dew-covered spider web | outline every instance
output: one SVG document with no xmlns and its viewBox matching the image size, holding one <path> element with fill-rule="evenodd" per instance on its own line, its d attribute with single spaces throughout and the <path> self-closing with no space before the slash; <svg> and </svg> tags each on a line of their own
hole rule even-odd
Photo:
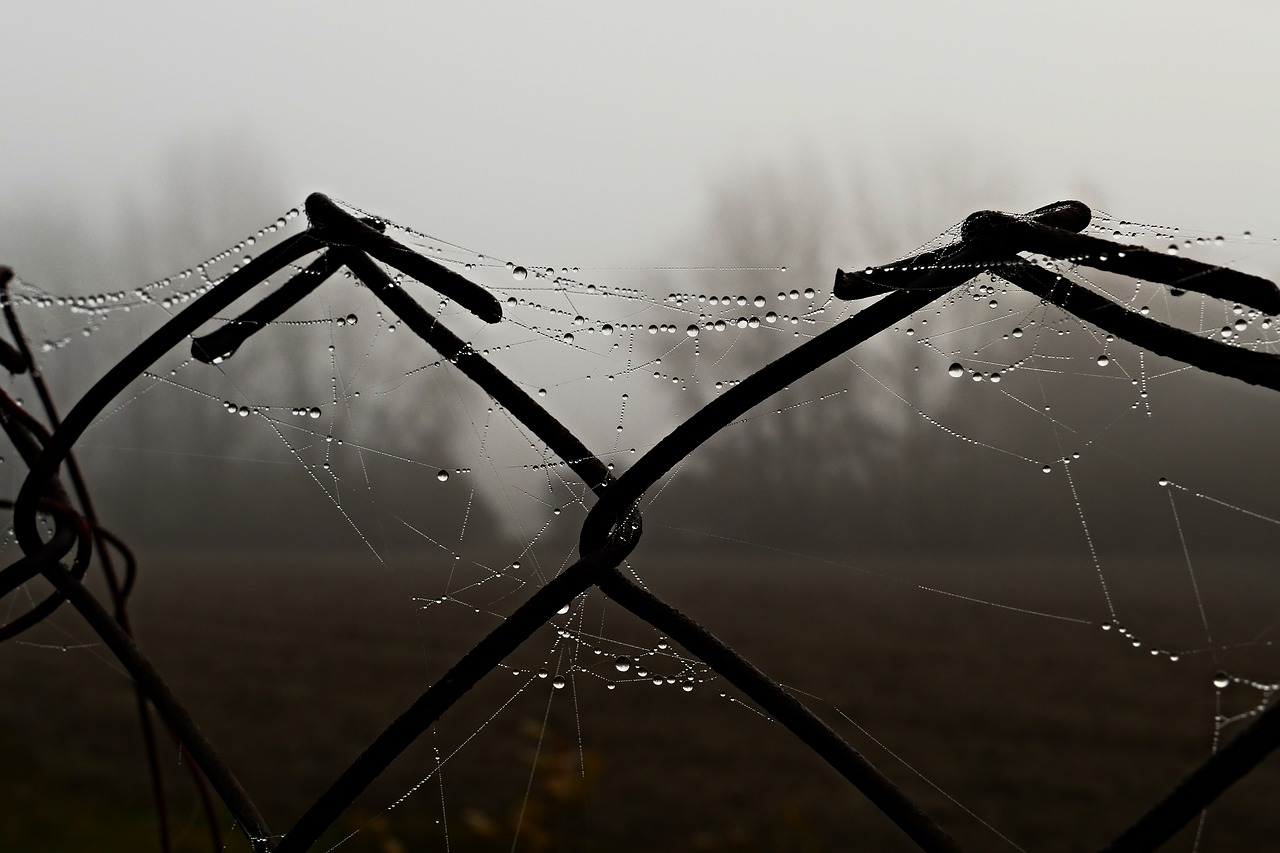
<svg viewBox="0 0 1280 853">
<path fill-rule="evenodd" d="M 1064 850 L 1104 844 L 1272 701 L 1280 683 L 1275 559 L 1280 533 L 1272 440 L 1280 396 L 1140 349 L 985 273 L 798 382 L 724 429 L 644 496 L 644 536 L 624 570 L 711 629 L 797 694 L 971 849 Z M 104 523 L 143 552 L 136 603 L 140 639 L 281 832 L 391 719 L 508 613 L 572 562 L 592 491 L 524 425 L 418 338 L 345 268 L 217 365 L 193 359 L 189 345 L 167 354 L 110 406 L 77 447 Z M 911 849 L 908 841 L 838 776 L 695 657 L 593 590 L 578 598 L 455 708 L 358 801 L 318 850 Z M 387 220 L 387 234 L 498 295 L 504 318 L 491 326 L 389 267 L 406 292 L 568 426 L 618 475 L 680 422 L 780 354 L 866 307 L 833 298 L 833 269 L 764 249 L 758 258 L 611 268 L 576 266 L 573 258 L 496 257 Z M 127 350 L 264 248 L 307 225 L 297 208 L 218 255 L 162 280 L 99 292 L 17 277 L 12 298 L 62 411 Z M 1256 309 L 1042 258 L 1054 271 L 1135 311 L 1229 345 L 1276 353 L 1280 328 Z M 1276 239 L 1128 222 L 1096 211 L 1087 233 L 1273 277 L 1280 273 Z M 1280 776 L 1264 764 L 1178 838 L 1179 850 L 1264 849 L 1280 830 L 1270 799 Z M 3 649 L 13 673 L 80 665 L 128 701 L 118 664 L 70 609 Z M 128 754 L 130 734 L 84 692 L 50 697 L 66 720 L 109 720 L 87 743 Z M 271 278 L 202 332 L 233 318 L 307 264 L 306 258 Z M 169 782 L 190 838 L 199 839 L 199 819 L 177 771 Z M 119 767 L 121 799 L 146 798 L 145 785 Z M 15 612 L 44 594 L 36 580 L 3 605 Z M 10 497 L 26 471 L 12 451 L 4 453 Z M 7 389 L 35 410 L 27 379 L 12 377 Z M 854 256 L 847 268 L 893 260 Z"/>
</svg>

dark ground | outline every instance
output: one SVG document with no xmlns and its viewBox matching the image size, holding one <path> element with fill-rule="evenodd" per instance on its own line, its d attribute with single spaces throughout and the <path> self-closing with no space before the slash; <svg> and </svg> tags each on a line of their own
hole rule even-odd
<svg viewBox="0 0 1280 853">
<path fill-rule="evenodd" d="M 1107 615 L 1090 568 L 1073 559 L 868 560 L 858 564 L 909 582 L 903 583 L 759 552 L 635 561 L 642 577 L 784 683 L 824 698 L 812 706 L 937 817 L 968 850 L 1016 850 L 960 808 L 961 803 L 1025 851 L 1095 850 L 1132 820 L 1210 751 L 1215 710 L 1212 674 L 1220 665 L 1261 680 L 1278 668 L 1269 646 L 1186 656 L 1174 664 L 1097 627 Z M 605 690 L 619 644 L 600 642 L 605 654 L 583 658 L 588 670 L 559 692 L 540 678 L 504 706 L 529 676 L 495 672 L 361 800 L 331 841 L 363 827 L 341 850 L 624 850 L 910 850 L 903 836 L 794 737 L 749 708 L 721 699 L 722 681 L 699 683 L 692 692 L 637 680 Z M 256 799 L 271 826 L 282 830 L 370 739 L 496 619 L 451 604 L 423 612 L 410 598 L 438 589 L 438 577 L 404 557 L 385 567 L 333 557 L 307 565 L 257 556 L 250 560 L 147 559 L 134 610 L 140 640 Z M 0 649 L 0 851 L 154 850 L 156 843 L 129 685 L 102 647 L 61 652 L 34 644 L 82 643 L 89 634 L 69 609 L 50 625 Z M 1183 582 L 1166 582 L 1166 567 L 1138 562 L 1111 569 L 1112 591 L 1125 622 L 1151 643 L 1171 648 L 1203 645 L 1203 630 Z M 1280 759 L 1273 758 L 1214 806 L 1204 822 L 1201 851 L 1275 850 L 1280 831 Z M 1261 595 L 1269 565 L 1199 568 L 1218 644 L 1252 639 L 1276 620 L 1274 597 Z M 170 746 L 165 757 L 181 850 L 209 850 L 178 753 Z M 512 662 L 521 670 L 569 671 L 546 628 Z M 604 636 L 653 648 L 657 635 L 611 605 L 604 612 Z M 1074 624 L 920 591 L 916 583 L 1090 621 Z M 443 793 L 434 779 L 391 811 L 383 810 L 435 767 L 434 750 L 450 754 L 493 717 L 444 767 Z M 1224 714 L 1249 707 L 1257 692 L 1236 683 L 1222 692 Z M 584 630 L 595 633 L 603 614 L 597 593 L 586 604 Z M 679 669 L 664 652 L 648 658 L 653 671 L 675 674 Z M 868 734 L 922 773 L 954 802 L 888 755 Z M 1192 850 L 1194 837 L 1186 832 L 1167 849 Z M 229 850 L 246 849 L 226 821 Z M 529 790 L 520 836 L 512 827 Z"/>
</svg>

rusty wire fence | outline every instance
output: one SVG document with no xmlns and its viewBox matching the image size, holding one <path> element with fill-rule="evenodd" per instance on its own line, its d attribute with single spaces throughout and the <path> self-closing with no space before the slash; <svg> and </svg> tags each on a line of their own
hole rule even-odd
<svg viewBox="0 0 1280 853">
<path fill-rule="evenodd" d="M 578 437 L 481 353 L 415 301 L 383 268 L 388 266 L 426 285 L 488 324 L 502 321 L 503 307 L 489 292 L 391 238 L 380 220 L 352 215 L 320 193 L 306 200 L 307 229 L 264 251 L 185 307 L 104 374 L 65 416 L 60 415 L 9 296 L 10 271 L 0 271 L 9 341 L 0 340 L 0 362 L 11 374 L 29 374 L 44 412 L 39 419 L 7 394 L 0 393 L 0 422 L 29 471 L 12 505 L 16 538 L 25 556 L 0 571 L 0 599 L 42 575 L 55 591 L 0 627 L 0 641 L 18 636 L 69 602 L 132 676 L 164 845 L 168 845 L 168 819 L 157 744 L 162 730 L 178 740 L 207 815 L 212 847 L 222 850 L 215 800 L 228 810 L 255 851 L 309 851 L 362 792 L 464 695 L 572 600 L 593 587 L 685 648 L 833 767 L 923 850 L 959 850 L 949 833 L 798 698 L 688 616 L 636 583 L 620 566 L 642 539 L 641 498 L 700 445 L 770 396 L 984 273 L 994 275 L 1121 339 L 1196 367 L 1280 392 L 1280 356 L 1235 346 L 1165 324 L 1091 291 L 1026 256 L 1054 258 L 1251 306 L 1267 315 L 1280 315 L 1280 292 L 1269 280 L 1083 234 L 1092 213 L 1079 202 L 1060 202 L 1020 216 L 981 211 L 967 218 L 955 243 L 887 266 L 837 274 L 834 294 L 841 299 L 881 298 L 740 381 L 684 421 L 617 477 Z M 597 497 L 581 528 L 577 560 L 530 596 L 389 724 L 289 828 L 268 827 L 235 773 L 131 636 L 128 602 L 138 570 L 128 547 L 101 525 L 73 452 L 79 438 L 125 388 L 170 350 L 187 345 L 197 360 L 218 364 L 340 269 L 347 269 L 404 325 L 546 445 Z M 1155 850 L 1280 743 L 1280 708 L 1272 705 L 1108 846 L 1113 851 Z M 315 257 L 269 296 L 211 334 L 191 336 L 257 285 L 308 256 Z M 110 601 L 101 602 L 84 584 L 94 563 L 104 576 Z"/>
</svg>

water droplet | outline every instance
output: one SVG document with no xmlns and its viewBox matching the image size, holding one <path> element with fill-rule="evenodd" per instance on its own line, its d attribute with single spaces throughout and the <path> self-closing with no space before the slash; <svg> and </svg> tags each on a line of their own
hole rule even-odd
<svg viewBox="0 0 1280 853">
<path fill-rule="evenodd" d="M 804 291 L 804 295 L 806 299 L 811 299 L 815 298 L 816 294 L 815 290 L 812 288 L 806 288 Z"/>
<path fill-rule="evenodd" d="M 1230 326 L 1225 326 L 1220 329 L 1220 334 L 1222 338 L 1230 338 L 1234 333 Z"/>
<path fill-rule="evenodd" d="M 567 343 L 574 343 L 574 336 L 571 332 L 567 332 L 562 335 L 562 339 Z"/>
<path fill-rule="evenodd" d="M 694 688 L 692 683 L 685 683 L 682 687 L 683 692 L 691 692 Z"/>
<path fill-rule="evenodd" d="M 554 689 L 563 689 L 566 685 L 566 680 L 563 676 L 557 675 L 552 679 L 552 685 Z"/>
<path fill-rule="evenodd" d="M 766 303 L 766 298 L 762 295 L 757 295 L 753 300 L 753 305 L 756 307 L 763 307 Z"/>
<path fill-rule="evenodd" d="M 776 312 L 770 311 L 765 316 L 765 321 L 768 323 L 776 323 L 778 316 Z"/>
<path fill-rule="evenodd" d="M 522 266 L 516 266 L 511 270 L 513 279 L 521 282 L 527 278 L 528 272 L 526 268 Z"/>
<path fill-rule="evenodd" d="M 1233 324 L 1235 331 L 1239 332 L 1243 332 L 1247 327 L 1247 323 L 1244 319 L 1239 319 Z"/>
<path fill-rule="evenodd" d="M 692 324 L 687 327 L 686 332 L 687 336 L 693 338 L 697 337 L 699 333 L 699 329 L 696 324 Z"/>
<path fill-rule="evenodd" d="M 964 374 L 964 369 L 962 365 L 958 363 L 952 363 L 948 369 L 949 375 L 954 378 L 961 378 Z"/>
<path fill-rule="evenodd" d="M 545 388 L 540 388 L 537 393 L 539 397 L 544 397 L 548 394 Z"/>
<path fill-rule="evenodd" d="M 319 419 L 321 416 L 321 412 L 320 408 L 316 407 L 311 407 L 308 412 L 308 416 L 312 419 Z"/>
<path fill-rule="evenodd" d="M 352 326 L 356 325 L 358 322 L 358 317 L 353 313 L 346 316 L 346 321 L 347 325 Z"/>
<path fill-rule="evenodd" d="M 438 472 L 436 476 L 438 481 L 445 482 L 449 479 L 450 475 L 448 470 L 443 469 Z"/>
<path fill-rule="evenodd" d="M 615 659 L 614 664 L 615 669 L 620 672 L 626 672 L 630 670 L 632 666 L 631 660 L 625 656 L 620 656 Z"/>
<path fill-rule="evenodd" d="M 1050 465 L 1044 465 L 1042 468 L 1042 473 L 1047 474 L 1051 473 L 1052 469 Z"/>
<path fill-rule="evenodd" d="M 1175 244 L 1169 244 L 1166 250 L 1168 254 L 1173 255 L 1177 255 L 1179 252 L 1178 246 Z"/>
<path fill-rule="evenodd" d="M 1163 487 L 1169 486 L 1170 481 L 1166 478 L 1161 476 L 1158 480 L 1158 484 Z"/>
<path fill-rule="evenodd" d="M 1105 367 L 1109 365 L 1110 361 L 1109 357 L 1105 354 L 1102 354 L 1097 357 L 1096 362 L 1100 367 Z"/>
<path fill-rule="evenodd" d="M 544 668 L 538 670 L 537 675 L 538 678 L 544 679 L 549 676 L 549 672 Z"/>
<path fill-rule="evenodd" d="M 1230 678 L 1227 673 L 1220 671 L 1213 676 L 1213 684 L 1215 688 L 1222 689 L 1227 687 L 1230 683 Z"/>
<path fill-rule="evenodd" d="M 993 383 L 999 383 L 1002 378 L 1000 372 L 993 372 L 988 376 L 989 380 Z"/>
<path fill-rule="evenodd" d="M 565 605 L 560 608 L 557 612 L 558 615 L 563 615 L 568 613 L 570 608 L 570 604 L 566 603 Z"/>
</svg>

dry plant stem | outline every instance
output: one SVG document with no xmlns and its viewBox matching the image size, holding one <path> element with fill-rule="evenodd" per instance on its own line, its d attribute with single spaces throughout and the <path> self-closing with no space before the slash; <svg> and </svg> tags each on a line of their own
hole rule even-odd
<svg viewBox="0 0 1280 853">
<path fill-rule="evenodd" d="M 1164 799 L 1104 849 L 1104 853 L 1143 853 L 1155 850 L 1190 822 L 1224 792 L 1280 746 L 1280 703 L 1267 710 L 1235 738 L 1219 750 L 1178 784 Z"/>
<path fill-rule="evenodd" d="M 14 522 L 16 537 L 27 556 L 44 551 L 35 520 L 36 501 L 55 478 L 56 472 L 88 425 L 120 391 L 164 354 L 194 332 L 203 323 L 282 267 L 321 247 L 311 236 L 305 233 L 287 239 L 265 251 L 159 329 L 115 365 L 84 395 L 47 441 L 38 459 L 30 467 L 15 505 Z M 241 824 L 256 847 L 253 835 L 266 836 L 260 817 L 231 772 L 207 742 L 195 742 L 190 737 L 200 733 L 180 703 L 130 639 L 126 631 L 108 617 L 110 631 L 119 635 L 112 651 L 131 654 L 135 665 L 126 664 L 140 687 L 153 702 Z M 67 581 L 81 593 L 79 608 L 83 614 L 89 605 L 101 607 L 73 576 Z M 56 571 L 42 564 L 54 565 L 60 555 L 41 561 L 44 572 Z M 104 627 L 91 621 L 94 628 L 105 640 Z M 54 585 L 62 596 L 70 597 L 64 586 Z M 138 678 L 136 671 L 148 674 L 146 680 Z M 66 572 L 58 565 L 57 572 Z"/>
<path fill-rule="evenodd" d="M 110 592 L 117 622 L 132 636 L 127 606 L 127 600 L 134 576 L 132 555 L 119 540 L 112 537 L 113 544 L 122 549 L 129 567 L 126 581 L 122 584 L 112 560 L 106 532 L 100 527 L 96 511 L 74 453 L 69 453 L 66 462 L 67 471 L 83 515 L 92 527 L 98 547 L 98 555 Z M 168 809 L 155 733 L 149 705 L 140 687 L 135 684 L 134 691 L 146 762 L 156 807 L 161 851 L 167 853 L 172 847 Z M 12 304 L 8 285 L 11 277 L 7 270 L 0 270 L 0 303 L 23 369 L 28 371 L 46 414 L 50 426 L 55 429 L 60 422 L 56 406 L 41 373 Z M 204 802 L 209 798 L 196 768 L 188 763 Z M 219 832 L 216 822 L 210 822 L 210 829 L 215 840 Z"/>
<path fill-rule="evenodd" d="M 666 634 L 742 690 L 749 698 L 825 760 L 898 826 L 923 850 L 955 852 L 960 849 L 954 840 L 870 763 L 844 741 L 836 732 L 778 684 L 743 658 L 739 653 L 683 613 L 634 583 L 615 568 L 600 578 L 598 585 L 611 599 Z"/>
<path fill-rule="evenodd" d="M 1127 309 L 1065 278 L 1028 261 L 992 267 L 991 272 L 1078 317 L 1131 343 L 1161 355 L 1177 359 L 1200 369 L 1280 391 L 1280 356 L 1229 345 L 1167 325 Z"/>
<path fill-rule="evenodd" d="M 469 651 L 383 732 L 306 812 L 275 848 L 275 853 L 300 853 L 309 849 L 338 817 L 398 756 L 439 719 L 441 715 L 537 630 L 548 622 L 564 604 L 588 589 L 602 573 L 620 564 L 635 545 L 636 537 L 611 540 L 598 551 L 578 560 L 534 594 Z"/>
<path fill-rule="evenodd" d="M 201 769 L 248 837 L 254 851 L 268 851 L 269 830 L 237 779 L 193 720 L 131 638 L 84 586 L 58 562 L 46 559 L 42 566 L 42 573 L 72 604 L 100 637 L 137 683 L 142 687 L 169 727 L 179 735 L 188 753 Z"/>
</svg>

